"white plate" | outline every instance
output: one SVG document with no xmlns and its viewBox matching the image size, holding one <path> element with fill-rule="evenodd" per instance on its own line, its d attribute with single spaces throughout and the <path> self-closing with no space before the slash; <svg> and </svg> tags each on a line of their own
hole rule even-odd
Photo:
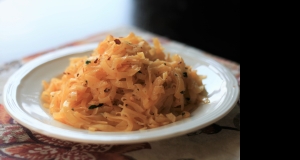
<svg viewBox="0 0 300 160">
<path fill-rule="evenodd" d="M 66 48 L 39 57 L 27 63 L 11 76 L 5 86 L 3 93 L 5 107 L 7 111 L 17 122 L 31 130 L 50 137 L 69 141 L 94 144 L 124 144 L 154 141 L 178 136 L 192 132 L 214 123 L 222 118 L 231 111 L 237 102 L 240 91 L 237 80 L 229 70 L 214 60 L 206 56 L 199 50 L 172 42 L 168 43 L 164 46 L 167 52 L 180 54 L 184 59 L 187 64 L 192 66 L 200 74 L 207 75 L 207 79 L 203 80 L 209 95 L 210 103 L 202 106 L 196 110 L 191 114 L 191 118 L 186 119 L 161 127 L 144 131 L 122 132 L 91 132 L 86 130 L 74 128 L 54 120 L 47 110 L 41 106 L 40 96 L 42 89 L 42 80 L 48 80 L 62 73 L 69 63 L 69 57 L 80 56 L 90 54 L 93 49 L 98 45 L 98 43 Z"/>
</svg>

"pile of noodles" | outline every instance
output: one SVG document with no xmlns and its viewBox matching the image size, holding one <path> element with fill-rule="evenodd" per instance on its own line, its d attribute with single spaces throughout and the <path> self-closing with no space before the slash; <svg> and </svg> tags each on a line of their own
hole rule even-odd
<svg viewBox="0 0 300 160">
<path fill-rule="evenodd" d="M 205 93 L 205 87 L 201 81 L 206 77 L 198 74 L 189 66 L 185 64 L 184 60 L 178 55 L 171 56 L 165 53 L 158 39 L 153 38 L 153 47 L 142 38 L 131 33 L 126 37 L 120 37 L 116 38 L 109 34 L 89 56 L 71 58 L 68 66 L 64 71 L 62 76 L 52 78 L 50 82 L 43 81 L 43 91 L 41 96 L 44 107 L 48 108 L 54 119 L 66 124 L 79 128 L 86 129 L 92 131 L 131 131 L 154 128 L 178 121 L 184 118 L 190 117 L 190 113 L 201 103 L 209 103 Z"/>
</svg>

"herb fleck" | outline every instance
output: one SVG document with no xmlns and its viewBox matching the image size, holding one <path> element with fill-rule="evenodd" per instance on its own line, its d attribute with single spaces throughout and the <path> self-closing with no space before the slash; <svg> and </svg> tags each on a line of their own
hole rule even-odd
<svg viewBox="0 0 300 160">
<path fill-rule="evenodd" d="M 120 43 L 121 45 L 121 41 L 119 39 L 115 39 L 114 42 L 119 45 Z"/>
<path fill-rule="evenodd" d="M 188 77 L 187 72 L 184 72 L 183 75 L 183 77 Z"/>
<path fill-rule="evenodd" d="M 88 60 L 85 62 L 87 65 L 91 63 L 92 62 Z"/>
<path fill-rule="evenodd" d="M 138 73 L 143 73 L 140 71 L 138 71 Z"/>
<path fill-rule="evenodd" d="M 98 62 L 98 58 L 93 62 L 96 63 Z"/>
<path fill-rule="evenodd" d="M 98 105 L 92 105 L 88 108 L 90 109 L 94 109 L 100 107 L 101 107 L 105 104 L 101 103 Z"/>
<path fill-rule="evenodd" d="M 184 91 L 179 92 L 182 94 L 184 94 Z"/>
</svg>

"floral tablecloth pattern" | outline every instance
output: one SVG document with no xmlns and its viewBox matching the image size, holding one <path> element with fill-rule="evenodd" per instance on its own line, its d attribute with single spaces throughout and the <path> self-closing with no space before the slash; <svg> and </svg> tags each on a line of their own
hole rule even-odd
<svg viewBox="0 0 300 160">
<path fill-rule="evenodd" d="M 64 141 L 42 135 L 34 132 L 15 122 L 5 110 L 2 96 L 3 88 L 8 78 L 12 74 L 27 62 L 43 54 L 51 54 L 51 51 L 67 47 L 90 43 L 99 42 L 105 38 L 107 34 L 111 34 L 115 36 L 122 36 L 126 35 L 131 31 L 149 41 L 154 37 L 158 37 L 163 44 L 169 43 L 174 41 L 134 27 L 121 27 L 109 31 L 100 33 L 50 50 L 34 54 L 6 64 L 0 64 L 0 160 L 62 160 L 66 159 L 95 160 L 201 160 L 240 160 L 240 100 L 231 112 L 223 118 L 210 126 L 189 134 L 173 138 L 152 142 L 148 142 L 136 144 L 121 145 L 85 144 Z M 219 62 L 232 71 L 236 77 L 240 85 L 240 64 L 213 55 L 213 54 L 202 52 Z"/>
</svg>

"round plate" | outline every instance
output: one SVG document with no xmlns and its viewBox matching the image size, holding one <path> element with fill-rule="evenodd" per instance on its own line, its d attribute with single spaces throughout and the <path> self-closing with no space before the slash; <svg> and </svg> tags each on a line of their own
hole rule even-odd
<svg viewBox="0 0 300 160">
<path fill-rule="evenodd" d="M 191 65 L 193 69 L 197 70 L 197 74 L 207 75 L 207 79 L 203 81 L 208 92 L 208 97 L 211 103 L 203 105 L 193 112 L 189 118 L 164 126 L 158 128 L 140 131 L 124 132 L 103 132 L 99 131 L 93 132 L 86 130 L 74 128 L 57 121 L 53 119 L 46 109 L 42 107 L 40 97 L 42 90 L 42 80 L 49 80 L 54 77 L 61 74 L 69 64 L 69 57 L 88 55 L 97 47 L 98 43 L 89 44 L 62 49 L 39 57 L 27 63 L 23 66 L 11 76 L 5 85 L 3 93 L 5 108 L 8 113 L 20 124 L 31 130 L 47 136 L 63 140 L 83 143 L 98 144 L 124 144 L 146 142 L 154 141 L 182 135 L 192 132 L 207 126 L 221 119 L 233 109 L 238 99 L 240 92 L 237 80 L 229 70 L 222 65 L 211 58 L 204 55 L 202 51 L 172 42 L 164 45 L 166 53 L 177 53 L 181 55 L 187 65 Z"/>
</svg>

